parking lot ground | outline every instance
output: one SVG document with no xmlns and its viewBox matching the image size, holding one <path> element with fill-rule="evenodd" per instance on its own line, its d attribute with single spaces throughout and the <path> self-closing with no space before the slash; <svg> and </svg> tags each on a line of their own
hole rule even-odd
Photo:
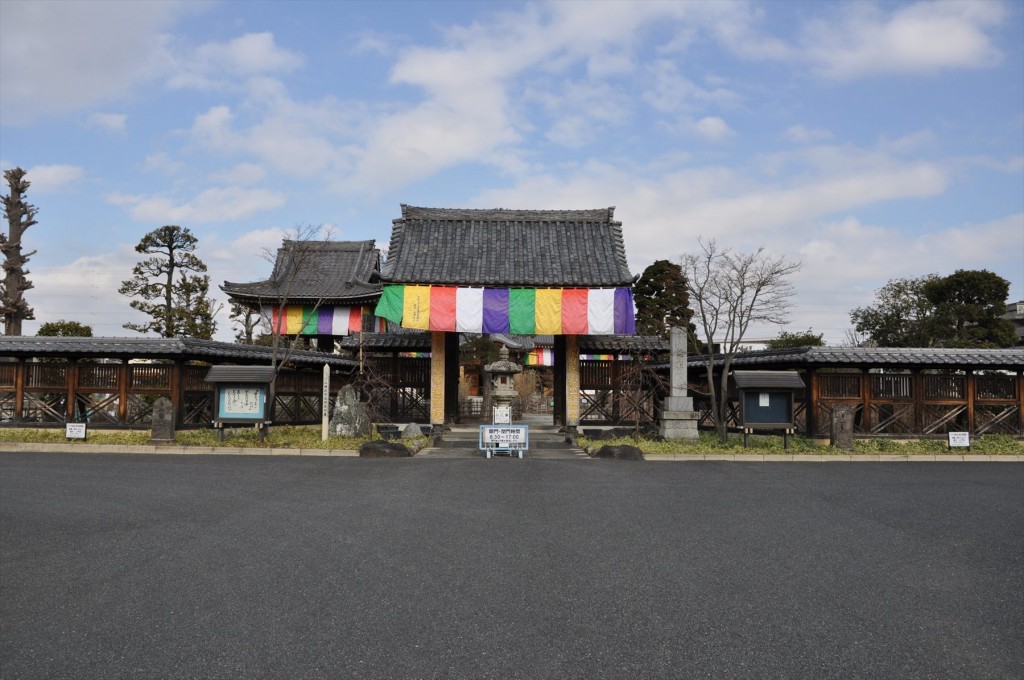
<svg viewBox="0 0 1024 680">
<path fill-rule="evenodd" d="M 813 463 L 673 463 L 508 459 L 375 460 L 340 458 L 0 453 L 0 678 L 676 678 L 680 677 L 823 678 L 1015 678 L 1024 676 L 1024 466 L 964 463 L 824 465 Z"/>
</svg>

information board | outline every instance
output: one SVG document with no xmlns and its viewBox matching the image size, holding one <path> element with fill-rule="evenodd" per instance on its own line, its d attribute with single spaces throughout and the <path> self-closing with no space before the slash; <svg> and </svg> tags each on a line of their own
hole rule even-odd
<svg viewBox="0 0 1024 680">
<path fill-rule="evenodd" d="M 66 423 L 66 438 L 71 439 L 86 439 L 87 429 L 86 423 Z"/>
<path fill-rule="evenodd" d="M 511 405 L 505 404 L 493 406 L 493 418 L 492 422 L 495 424 L 504 424 L 506 425 L 511 424 L 512 412 Z"/>
<path fill-rule="evenodd" d="M 219 390 L 219 399 L 217 415 L 218 419 L 227 419 L 258 421 L 264 419 L 267 387 L 263 385 L 220 385 Z"/>
<path fill-rule="evenodd" d="M 967 432 L 948 432 L 948 444 L 949 448 L 960 447 L 970 448 L 970 434 Z"/>
</svg>

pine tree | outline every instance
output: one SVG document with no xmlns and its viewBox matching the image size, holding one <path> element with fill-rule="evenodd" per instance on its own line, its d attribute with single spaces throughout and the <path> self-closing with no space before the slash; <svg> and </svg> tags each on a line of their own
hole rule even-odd
<svg viewBox="0 0 1024 680">
<path fill-rule="evenodd" d="M 165 338 L 181 336 L 211 339 L 216 328 L 214 318 L 213 301 L 208 297 L 210 276 L 204 275 L 208 268 L 194 253 L 198 240 L 188 229 L 175 225 L 166 225 L 145 235 L 136 247 L 135 251 L 152 256 L 134 265 L 132 278 L 122 282 L 119 293 L 135 298 L 130 303 L 132 307 L 150 316 L 151 320 L 145 323 L 125 323 L 125 328 L 143 333 L 154 332 Z"/>
</svg>

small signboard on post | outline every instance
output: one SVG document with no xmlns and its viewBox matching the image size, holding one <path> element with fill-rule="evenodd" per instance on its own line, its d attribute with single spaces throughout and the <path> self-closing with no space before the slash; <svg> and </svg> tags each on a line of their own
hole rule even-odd
<svg viewBox="0 0 1024 680">
<path fill-rule="evenodd" d="M 491 458 L 493 454 L 501 452 L 510 455 L 517 453 L 519 458 L 523 458 L 523 453 L 529 446 L 528 425 L 480 425 L 479 449 L 484 451 L 487 458 Z"/>
<path fill-rule="evenodd" d="M 86 423 L 66 423 L 66 439 L 77 439 L 86 440 L 87 436 L 87 427 Z"/>
<path fill-rule="evenodd" d="M 948 448 L 970 448 L 970 436 L 969 432 L 948 432 Z"/>
<path fill-rule="evenodd" d="M 493 424 L 504 424 L 509 425 L 512 421 L 512 409 L 510 404 L 499 404 L 493 406 Z"/>
</svg>

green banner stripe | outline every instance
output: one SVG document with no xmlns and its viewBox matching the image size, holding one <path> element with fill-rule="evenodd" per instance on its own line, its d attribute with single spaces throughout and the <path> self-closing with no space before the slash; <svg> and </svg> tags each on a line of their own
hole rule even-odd
<svg viewBox="0 0 1024 680">
<path fill-rule="evenodd" d="M 401 323 L 403 317 L 404 305 L 404 291 L 405 287 L 402 285 L 388 285 L 384 287 L 376 308 L 374 312 L 375 316 L 387 319 L 397 324 Z"/>
<path fill-rule="evenodd" d="M 535 289 L 520 289 L 512 288 L 509 292 L 510 333 L 514 334 L 531 335 L 535 333 Z"/>
</svg>

